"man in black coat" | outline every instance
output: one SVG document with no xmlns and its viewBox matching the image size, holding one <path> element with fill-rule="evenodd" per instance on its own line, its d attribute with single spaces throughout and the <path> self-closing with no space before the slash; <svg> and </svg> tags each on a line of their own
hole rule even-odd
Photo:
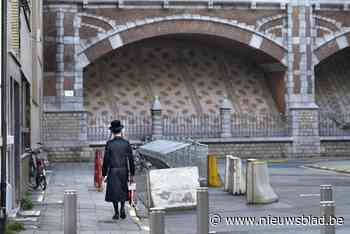
<svg viewBox="0 0 350 234">
<path fill-rule="evenodd" d="M 123 139 L 122 132 L 123 126 L 118 119 L 111 122 L 110 129 L 112 133 L 113 137 L 106 144 L 103 165 L 102 170 L 102 174 L 104 177 L 107 176 L 107 185 L 106 192 L 105 201 L 113 203 L 115 214 L 112 219 L 119 219 L 119 213 L 122 219 L 126 218 L 125 208 L 124 207 L 125 203 L 128 199 L 128 178 L 132 183 L 135 170 L 134 161 L 132 153 L 132 148 L 127 140 Z M 118 204 L 120 201 L 120 214 L 118 211 Z"/>
</svg>

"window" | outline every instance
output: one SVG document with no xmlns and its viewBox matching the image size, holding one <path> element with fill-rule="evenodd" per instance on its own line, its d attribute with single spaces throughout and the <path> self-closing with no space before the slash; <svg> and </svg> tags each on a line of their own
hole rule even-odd
<svg viewBox="0 0 350 234">
<path fill-rule="evenodd" d="M 9 12 L 10 16 L 9 17 L 11 34 L 10 32 L 10 50 L 18 57 L 19 57 L 20 49 L 20 19 L 19 0 L 11 0 L 9 8 L 10 6 Z"/>
</svg>

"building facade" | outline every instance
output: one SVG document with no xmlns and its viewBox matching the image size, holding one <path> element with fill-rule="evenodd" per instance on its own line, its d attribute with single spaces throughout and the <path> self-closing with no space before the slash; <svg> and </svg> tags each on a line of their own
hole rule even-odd
<svg viewBox="0 0 350 234">
<path fill-rule="evenodd" d="M 19 208 L 21 199 L 28 186 L 29 170 L 29 155 L 25 153 L 25 149 L 29 147 L 35 147 L 35 144 L 41 141 L 41 120 L 42 80 L 43 69 L 42 42 L 42 1 L 10 0 L 8 3 L 8 23 L 7 80 L 7 119 L 8 131 L 7 178 L 7 208 L 9 213 L 14 212 Z"/>
<path fill-rule="evenodd" d="M 44 76 L 44 116 L 45 142 L 52 150 L 53 159 L 72 160 L 83 157 L 89 157 L 89 145 L 96 142 L 92 133 L 104 132 L 112 118 L 122 118 L 129 127 L 129 136 L 134 131 L 140 131 L 134 139 L 154 136 L 161 137 L 178 136 L 195 138 L 208 144 L 210 152 L 221 155 L 238 153 L 247 157 L 292 157 L 330 155 L 346 155 L 350 136 L 346 127 L 348 122 L 347 114 L 348 86 L 339 85 L 344 77 L 340 71 L 348 72 L 346 62 L 350 40 L 349 2 L 324 0 L 267 0 L 249 1 L 243 0 L 221 1 L 141 1 L 113 0 L 109 1 L 77 0 L 54 1 L 46 0 L 44 8 L 45 71 Z M 339 64 L 332 64 L 333 59 L 340 60 Z M 153 103 L 160 101 L 155 110 Z M 104 134 L 101 143 L 109 136 Z"/>
</svg>

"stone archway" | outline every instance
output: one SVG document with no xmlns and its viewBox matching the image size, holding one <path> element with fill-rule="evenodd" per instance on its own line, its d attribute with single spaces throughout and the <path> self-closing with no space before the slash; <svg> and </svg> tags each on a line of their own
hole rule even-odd
<svg viewBox="0 0 350 234">
<path fill-rule="evenodd" d="M 277 62 L 287 66 L 285 61 L 287 50 L 283 45 L 273 38 L 259 32 L 253 28 L 235 21 L 222 18 L 196 15 L 188 15 L 176 15 L 163 18 L 158 17 L 154 18 L 150 18 L 128 22 L 124 25 L 120 25 L 114 29 L 100 34 L 85 45 L 82 45 L 82 49 L 77 54 L 82 69 L 103 55 L 113 50 L 134 42 L 149 38 L 166 35 L 177 34 L 196 34 L 213 35 L 236 41 L 255 49 L 259 50 L 270 56 Z"/>
<path fill-rule="evenodd" d="M 334 36 L 327 39 L 321 44 L 316 48 L 314 50 L 315 58 L 315 66 L 332 55 L 350 46 L 350 30 L 346 30 L 348 31 L 343 31 L 339 32 Z"/>
</svg>

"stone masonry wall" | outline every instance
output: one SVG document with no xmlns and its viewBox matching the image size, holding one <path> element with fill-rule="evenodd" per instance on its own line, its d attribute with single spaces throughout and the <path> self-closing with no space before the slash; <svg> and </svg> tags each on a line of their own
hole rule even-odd
<svg viewBox="0 0 350 234">
<path fill-rule="evenodd" d="M 86 141 L 86 112 L 45 112 L 43 118 L 43 138 L 47 145 L 74 145 L 74 143 L 82 141 Z"/>
<path fill-rule="evenodd" d="M 322 141 L 321 144 L 321 156 L 328 157 L 348 157 L 350 154 L 350 141 Z"/>
<path fill-rule="evenodd" d="M 221 143 L 209 144 L 209 154 L 215 155 L 219 157 L 225 157 L 225 155 L 231 155 L 236 156 L 247 159 L 248 158 L 257 158 L 261 159 L 274 158 L 287 158 L 291 151 L 291 143 L 287 142 L 263 142 L 241 143 Z"/>
</svg>

